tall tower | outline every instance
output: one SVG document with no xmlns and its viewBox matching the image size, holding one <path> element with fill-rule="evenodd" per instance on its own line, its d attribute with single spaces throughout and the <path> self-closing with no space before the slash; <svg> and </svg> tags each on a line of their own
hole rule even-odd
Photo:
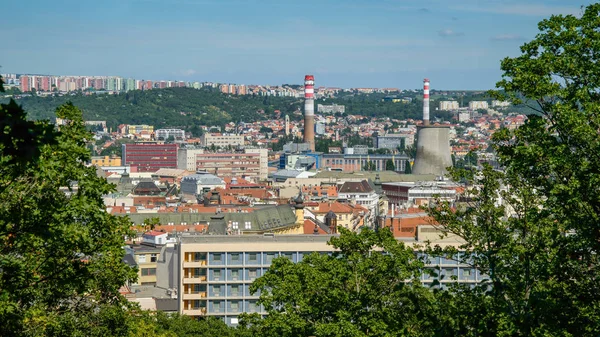
<svg viewBox="0 0 600 337">
<path fill-rule="evenodd" d="M 445 126 L 430 125 L 429 116 L 429 80 L 424 78 L 423 122 L 424 125 L 417 128 L 417 151 L 415 161 L 412 170 L 412 174 L 431 175 L 441 176 L 447 173 L 447 167 L 452 166 L 449 141 L 449 127 Z"/>
<path fill-rule="evenodd" d="M 430 124 L 429 115 L 429 109 L 430 105 L 429 98 L 429 88 L 430 84 L 429 79 L 425 78 L 423 81 L 424 85 L 423 86 L 423 92 L 424 90 L 423 97 L 423 121 L 425 126 L 427 126 Z"/>
<path fill-rule="evenodd" d="M 309 144 L 311 150 L 315 152 L 314 129 L 314 75 L 306 75 L 304 85 L 305 98 L 304 129 L 304 142 Z"/>
<path fill-rule="evenodd" d="M 289 115 L 286 115 L 285 118 L 285 135 L 288 136 L 289 136 L 290 130 L 290 122 Z"/>
</svg>

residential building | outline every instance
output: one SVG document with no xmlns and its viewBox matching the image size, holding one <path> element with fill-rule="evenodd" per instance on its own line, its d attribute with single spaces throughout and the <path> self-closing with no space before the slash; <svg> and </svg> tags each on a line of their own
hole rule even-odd
<svg viewBox="0 0 600 337">
<path fill-rule="evenodd" d="M 469 109 L 472 110 L 484 109 L 488 109 L 488 102 L 486 101 L 473 101 L 469 102 Z"/>
<path fill-rule="evenodd" d="M 382 183 L 382 188 L 383 192 L 389 201 L 389 205 L 393 205 L 396 207 L 402 207 L 414 205 L 427 205 L 431 201 L 437 199 L 450 202 L 455 201 L 458 195 L 457 192 L 457 186 L 455 185 L 444 182 L 431 181 L 429 182 L 418 182 L 414 183 L 408 182 L 394 182 Z"/>
<path fill-rule="evenodd" d="M 459 102 L 457 101 L 440 101 L 439 104 L 439 110 L 450 111 L 459 109 Z"/>
<path fill-rule="evenodd" d="M 184 140 L 185 138 L 185 131 L 181 129 L 157 129 L 155 133 L 155 138 L 159 140 L 168 140 L 171 136 L 175 140 Z"/>
<path fill-rule="evenodd" d="M 145 131 L 145 132 L 152 133 L 154 130 L 154 126 L 148 125 L 127 125 L 126 130 L 126 134 L 135 135 L 140 134 Z"/>
<path fill-rule="evenodd" d="M 345 106 L 343 105 L 339 105 L 335 104 L 329 105 L 318 104 L 317 107 L 317 112 L 320 113 L 344 113 L 345 111 Z"/>
<path fill-rule="evenodd" d="M 170 265 L 173 274 L 178 275 L 177 281 L 178 307 L 181 314 L 197 317 L 213 316 L 224 320 L 227 325 L 238 325 L 240 313 L 252 313 L 267 314 L 264 307 L 257 302 L 261 292 L 252 294 L 249 289 L 252 282 L 266 273 L 275 258 L 284 257 L 295 263 L 302 261 L 304 257 L 312 253 L 331 254 L 335 249 L 327 243 L 333 235 L 269 235 L 261 236 L 255 235 L 247 236 L 195 235 L 181 235 L 180 243 L 176 245 L 174 261 L 182 261 Z M 426 267 L 437 271 L 440 284 L 435 287 L 445 288 L 450 283 L 459 282 L 473 285 L 486 277 L 470 266 L 459 264 L 451 258 L 428 258 L 421 253 L 417 253 L 426 260 Z M 443 247 L 450 245 L 456 246 L 461 242 L 454 238 L 439 239 L 440 232 L 431 226 L 419 226 L 416 235 L 420 243 L 429 240 Z M 432 284 L 436 278 L 429 273 L 425 273 L 419 278 L 423 284 Z M 406 245 L 412 245 L 419 243 L 413 238 L 402 238 Z"/>
<path fill-rule="evenodd" d="M 122 145 L 122 161 L 123 165 L 128 165 L 137 167 L 138 172 L 154 172 L 161 168 L 177 168 L 178 150 L 178 144 L 149 143 L 127 143 Z"/>
<path fill-rule="evenodd" d="M 121 161 L 122 163 L 121 157 L 115 156 L 92 156 L 91 159 L 91 164 L 94 165 L 102 167 L 116 167 L 121 166 Z"/>
<path fill-rule="evenodd" d="M 206 133 L 201 136 L 201 143 L 206 147 L 210 147 L 214 145 L 216 147 L 226 147 L 230 146 L 233 147 L 244 146 L 244 135 L 231 134 L 211 133 Z"/>
</svg>

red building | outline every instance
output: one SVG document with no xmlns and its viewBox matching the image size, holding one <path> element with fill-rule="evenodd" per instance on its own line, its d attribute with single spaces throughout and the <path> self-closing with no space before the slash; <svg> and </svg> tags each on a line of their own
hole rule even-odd
<svg viewBox="0 0 600 337">
<path fill-rule="evenodd" d="M 43 91 L 47 92 L 50 91 L 51 87 L 50 82 L 50 77 L 46 76 L 45 76 L 41 78 L 41 85 L 40 89 Z"/>
<path fill-rule="evenodd" d="M 177 168 L 177 163 L 178 145 L 176 144 L 139 143 L 135 144 L 123 144 L 122 157 L 122 161 L 123 165 L 128 165 L 136 167 L 138 172 L 155 172 L 162 168 Z"/>
<path fill-rule="evenodd" d="M 29 92 L 31 87 L 30 80 L 29 76 L 20 76 L 20 88 L 22 92 Z"/>
</svg>

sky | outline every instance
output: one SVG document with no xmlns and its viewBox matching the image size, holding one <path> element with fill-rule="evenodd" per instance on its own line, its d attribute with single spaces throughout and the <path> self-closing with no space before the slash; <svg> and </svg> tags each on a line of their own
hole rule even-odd
<svg viewBox="0 0 600 337">
<path fill-rule="evenodd" d="M 315 74 L 315 86 L 352 87 L 388 87 L 411 89 L 421 87 L 423 78 L 430 78 L 432 89 L 492 89 L 501 77 L 500 60 L 519 55 L 519 46 L 535 37 L 538 22 L 554 14 L 580 14 L 582 5 L 591 4 L 591 0 L 285 0 L 60 0 L 4 1 L 0 8 L 2 12 L 2 47 L 0 51 L 0 72 L 57 75 L 117 76 L 156 80 L 204 81 L 243 84 L 301 84 L 305 74 Z"/>
</svg>

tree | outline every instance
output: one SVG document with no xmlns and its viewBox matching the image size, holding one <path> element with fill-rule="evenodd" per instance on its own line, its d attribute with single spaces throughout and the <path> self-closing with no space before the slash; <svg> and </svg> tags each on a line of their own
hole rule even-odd
<svg viewBox="0 0 600 337">
<path fill-rule="evenodd" d="M 407 160 L 405 166 L 405 168 L 404 173 L 407 174 L 412 174 L 412 170 L 411 163 L 409 160 Z"/>
<path fill-rule="evenodd" d="M 491 93 L 497 98 L 536 109 L 536 114 L 530 114 L 525 124 L 516 130 L 500 129 L 493 136 L 493 147 L 505 172 L 496 171 L 486 164 L 481 172 L 452 170 L 454 181 L 471 181 L 478 187 L 467 192 L 472 203 L 456 209 L 444 204 L 430 211 L 444 230 L 465 239 L 459 259 L 481 270 L 489 280 L 471 289 L 458 287 L 440 298 L 440 307 L 453 318 L 445 323 L 446 334 L 463 335 L 556 336 L 597 336 L 600 332 L 600 295 L 597 290 L 600 286 L 600 273 L 598 253 L 600 246 L 600 190 L 596 187 L 600 177 L 600 137 L 599 133 L 600 117 L 597 113 L 600 109 L 600 69 L 595 56 L 599 54 L 600 3 L 587 6 L 580 19 L 572 15 L 554 16 L 539 23 L 540 32 L 535 39 L 521 46 L 522 56 L 502 60 L 503 80 L 496 85 L 503 91 Z M 450 250 L 437 249 L 438 253 L 453 254 Z"/>
<path fill-rule="evenodd" d="M 0 178 L 0 308 L 0 335 L 13 335 L 18 331 L 25 335 L 43 335 L 65 312 L 75 312 L 80 315 L 92 314 L 105 305 L 114 305 L 122 311 L 127 307 L 118 290 L 122 285 L 135 278 L 135 272 L 123 263 L 123 238 L 130 233 L 128 219 L 113 216 L 106 212 L 102 197 L 113 190 L 113 186 L 97 176 L 93 167 L 84 166 L 91 156 L 86 146 L 92 136 L 85 128 L 80 110 L 69 104 L 57 108 L 57 116 L 70 121 L 56 132 L 48 122 L 28 122 L 24 120 L 25 113 L 12 101 L 7 105 L 2 105 L 1 118 L 5 132 L 2 136 L 11 141 L 3 141 L 0 151 L 2 166 Z"/>
<path fill-rule="evenodd" d="M 251 292 L 261 291 L 259 302 L 265 306 L 268 316 L 262 320 L 259 315 L 243 315 L 242 322 L 254 335 L 265 336 L 384 336 L 396 335 L 417 336 L 429 335 L 435 326 L 435 319 L 429 316 L 433 298 L 428 290 L 422 287 L 419 280 L 423 265 L 415 256 L 413 250 L 395 239 L 387 228 L 376 232 L 365 228 L 357 234 L 340 227 L 340 237 L 332 237 L 329 243 L 337 250 L 331 255 L 313 253 L 303 257 L 302 261 L 295 264 L 283 257 L 275 259 L 268 271 L 251 285 Z"/>
<path fill-rule="evenodd" d="M 395 171 L 395 167 L 394 163 L 391 159 L 387 159 L 389 160 L 386 160 L 386 165 L 385 169 L 388 171 Z"/>
</svg>

